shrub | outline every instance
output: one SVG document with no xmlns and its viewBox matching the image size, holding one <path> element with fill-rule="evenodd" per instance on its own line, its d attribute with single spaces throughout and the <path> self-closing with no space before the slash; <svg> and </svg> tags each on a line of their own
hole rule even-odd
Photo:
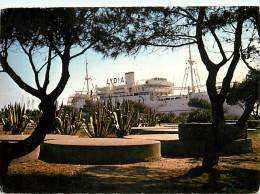
<svg viewBox="0 0 260 194">
<path fill-rule="evenodd" d="M 171 123 L 175 122 L 176 118 L 176 115 L 172 112 L 171 112 L 167 114 L 165 113 L 157 113 L 156 115 L 162 124 L 163 123 Z"/>
<path fill-rule="evenodd" d="M 224 115 L 226 120 L 237 120 L 241 117 L 239 115 L 235 114 L 226 114 Z"/>
<path fill-rule="evenodd" d="M 115 132 L 116 136 L 121 138 L 122 137 L 130 134 L 130 131 L 133 124 L 134 114 L 134 112 L 133 105 L 126 100 L 120 105 L 120 103 L 116 103 L 116 106 L 114 114 L 115 124 L 116 122 Z"/>
<path fill-rule="evenodd" d="M 188 106 L 191 107 L 205 109 L 211 109 L 211 105 L 210 102 L 207 101 L 207 100 L 199 98 L 195 97 L 197 98 L 191 98 L 188 103 Z"/>
<path fill-rule="evenodd" d="M 188 119 L 189 115 L 189 112 L 181 112 L 177 118 L 176 121 L 182 123 L 186 123 Z"/>
<path fill-rule="evenodd" d="M 211 122 L 212 118 L 211 111 L 206 109 L 198 108 L 194 110 L 190 111 L 187 119 L 187 122 L 193 122 L 206 123 Z"/>
<path fill-rule="evenodd" d="M 98 101 L 95 105 L 94 108 L 92 107 L 94 111 L 89 113 L 86 123 L 83 124 L 83 127 L 87 133 L 89 137 L 94 138 L 102 138 L 106 137 L 111 133 L 115 126 L 115 120 L 113 110 L 114 112 L 114 106 L 110 98 L 107 102 L 102 102 Z"/>
<path fill-rule="evenodd" d="M 36 128 L 40 118 L 42 114 L 43 113 L 39 110 L 35 109 L 36 110 L 31 110 L 27 109 L 26 112 L 26 114 L 30 120 L 31 124 L 33 128 Z"/>
<path fill-rule="evenodd" d="M 26 115 L 25 112 L 25 107 L 23 107 L 19 104 L 15 104 L 14 106 L 10 104 L 7 108 L 5 107 L 2 113 L 2 117 L 3 129 L 5 131 L 12 131 L 12 134 L 22 134 L 22 133 L 26 128 L 28 124 L 30 121 Z"/>
<path fill-rule="evenodd" d="M 72 109 L 63 109 L 62 105 L 61 108 L 61 109 L 57 111 L 56 112 L 55 125 L 56 129 L 56 133 L 58 133 L 64 135 L 75 135 L 79 130 L 82 125 L 82 124 L 79 117 L 78 119 L 78 113 Z"/>
</svg>

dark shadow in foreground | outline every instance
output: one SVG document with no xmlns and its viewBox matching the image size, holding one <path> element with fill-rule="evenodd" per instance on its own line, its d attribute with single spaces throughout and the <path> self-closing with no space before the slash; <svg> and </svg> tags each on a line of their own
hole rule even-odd
<svg viewBox="0 0 260 194">
<path fill-rule="evenodd" d="M 166 169 L 150 168 L 138 166 L 133 166 L 129 168 L 122 168 L 119 166 L 96 166 L 92 167 L 87 167 L 73 175 L 69 176 L 65 175 L 43 175 L 36 172 L 32 174 L 14 174 L 8 175 L 8 178 L 5 183 L 3 191 L 8 193 L 17 192 L 21 193 L 26 192 L 34 193 L 35 192 L 52 192 L 59 193 L 78 192 L 82 193 L 91 192 L 108 192 L 141 193 L 145 192 L 160 193 L 165 192 L 169 193 L 184 192 L 239 192 L 248 193 L 257 192 L 259 188 L 259 171 L 255 170 L 250 170 L 238 168 L 237 169 L 223 170 L 212 169 L 211 171 L 206 173 L 202 171 L 201 167 L 194 168 L 185 174 L 178 177 L 171 177 L 170 172 Z"/>
</svg>

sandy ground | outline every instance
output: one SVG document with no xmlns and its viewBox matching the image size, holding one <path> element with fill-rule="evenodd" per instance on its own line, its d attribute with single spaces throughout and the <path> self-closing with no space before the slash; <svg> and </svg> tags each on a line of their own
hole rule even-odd
<svg viewBox="0 0 260 194">
<path fill-rule="evenodd" d="M 254 152 L 240 155 L 221 157 L 219 164 L 209 173 L 201 172 L 201 158 L 162 158 L 159 160 L 132 164 L 112 165 L 80 165 L 56 164 L 46 163 L 40 160 L 32 162 L 15 164 L 11 164 L 9 168 L 9 174 L 4 187 L 4 192 L 69 192 L 116 193 L 120 193 L 124 192 L 131 193 L 165 193 L 194 192 L 198 193 L 205 192 L 233 192 L 254 193 L 259 191 L 260 175 L 260 133 L 252 133 L 248 136 L 253 139 L 253 146 Z"/>
</svg>

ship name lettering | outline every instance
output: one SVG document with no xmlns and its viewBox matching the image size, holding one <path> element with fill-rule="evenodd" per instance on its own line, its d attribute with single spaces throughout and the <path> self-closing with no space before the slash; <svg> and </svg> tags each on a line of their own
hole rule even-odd
<svg viewBox="0 0 260 194">
<path fill-rule="evenodd" d="M 119 77 L 117 78 L 113 78 L 107 79 L 107 84 L 113 84 L 120 83 L 124 83 L 124 79 L 122 76 L 121 78 Z"/>
</svg>

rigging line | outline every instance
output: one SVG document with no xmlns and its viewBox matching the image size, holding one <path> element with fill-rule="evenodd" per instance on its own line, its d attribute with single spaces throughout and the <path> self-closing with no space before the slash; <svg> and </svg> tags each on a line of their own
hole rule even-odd
<svg viewBox="0 0 260 194">
<path fill-rule="evenodd" d="M 85 79 L 82 90 L 81 91 L 81 95 L 82 95 L 85 87 L 85 83 L 86 81 Z"/>
</svg>

